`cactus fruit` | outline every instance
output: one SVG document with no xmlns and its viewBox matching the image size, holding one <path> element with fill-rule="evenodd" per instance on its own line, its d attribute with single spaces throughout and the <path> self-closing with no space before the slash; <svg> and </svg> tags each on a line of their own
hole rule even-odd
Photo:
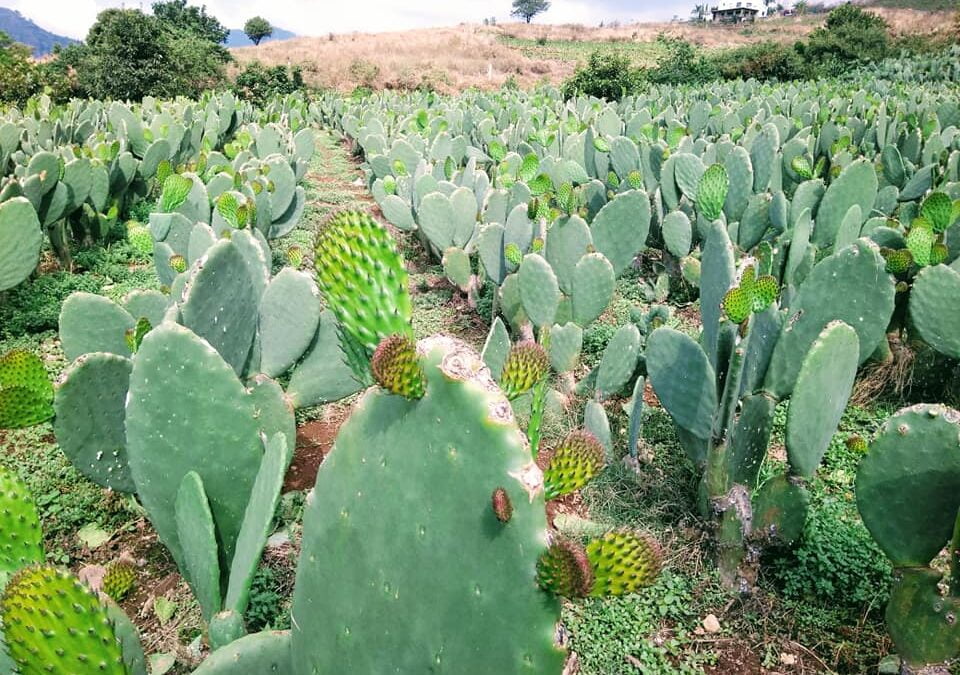
<svg viewBox="0 0 960 675">
<path fill-rule="evenodd" d="M 379 385 L 390 392 L 409 399 L 420 399 L 424 394 L 424 376 L 415 344 L 411 338 L 403 335 L 395 335 L 384 339 L 377 347 L 371 360 L 371 368 L 374 378 Z"/>
<path fill-rule="evenodd" d="M 499 487 L 494 490 L 491 499 L 492 507 L 496 517 L 501 523 L 505 523 L 509 522 L 513 514 L 513 507 L 508 493 L 503 487 Z"/>
<path fill-rule="evenodd" d="M 651 585 L 660 573 L 662 566 L 662 556 L 660 548 L 656 541 L 648 535 L 628 530 L 616 530 L 589 542 L 586 548 L 586 553 L 594 572 L 595 582 L 591 592 L 592 596 L 617 596 L 636 592 L 642 588 Z"/>
<path fill-rule="evenodd" d="M 713 221 L 719 218 L 725 204 L 730 183 L 726 168 L 720 164 L 715 164 L 707 168 L 700 179 L 697 191 L 697 205 L 700 212 L 708 221 Z"/>
<path fill-rule="evenodd" d="M 530 390 L 548 374 L 549 368 L 549 358 L 545 349 L 535 341 L 523 341 L 512 346 L 509 352 L 500 377 L 500 386 L 509 400 L 514 399 Z"/>
<path fill-rule="evenodd" d="M 546 500 L 552 500 L 580 489 L 596 476 L 604 468 L 604 448 L 592 433 L 584 430 L 572 431 L 551 453 L 544 468 L 544 488 Z"/>
<path fill-rule="evenodd" d="M 41 359 L 31 352 L 23 350 L 13 350 L 0 357 L 0 429 L 21 428 L 31 426 L 50 419 L 53 415 L 53 388 Z"/>
<path fill-rule="evenodd" d="M 412 338 L 411 316 L 412 310 L 407 288 L 407 274 L 403 261 L 390 234 L 367 214 L 353 211 L 341 211 L 333 216 L 322 229 L 316 240 L 314 261 L 319 289 L 338 320 L 342 329 L 349 338 L 370 354 L 383 339 L 392 335 L 405 335 Z"/>
<path fill-rule="evenodd" d="M 35 566 L 23 569 L 9 581 L 0 600 L 0 613 L 9 654 L 22 675 L 42 675 L 52 673 L 98 673 L 126 675 L 121 645 L 107 611 L 95 594 L 69 574 L 51 567 Z"/>
<path fill-rule="evenodd" d="M 579 543 L 565 539 L 557 539 L 541 555 L 537 562 L 537 582 L 541 588 L 560 596 L 575 598 L 589 596 L 595 585 L 593 568 L 585 550 Z"/>
<path fill-rule="evenodd" d="M 118 602 L 122 601 L 132 589 L 136 582 L 136 571 L 133 565 L 125 561 L 121 560 L 112 562 L 106 567 L 106 571 L 103 579 L 103 591 L 114 600 Z"/>
</svg>

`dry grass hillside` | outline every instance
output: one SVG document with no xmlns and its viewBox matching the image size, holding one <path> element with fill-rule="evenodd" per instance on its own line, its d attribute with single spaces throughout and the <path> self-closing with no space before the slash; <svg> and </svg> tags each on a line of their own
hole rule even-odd
<svg viewBox="0 0 960 675">
<path fill-rule="evenodd" d="M 655 40 L 659 33 L 684 38 L 706 49 L 718 49 L 768 40 L 793 41 L 804 37 L 823 21 L 823 15 L 771 19 L 746 26 L 720 26 L 677 23 L 653 23 L 594 28 L 581 25 L 511 24 L 492 26 L 469 25 L 382 33 L 331 34 L 326 37 L 304 37 L 231 50 L 240 64 L 257 59 L 268 65 L 302 65 L 308 84 L 349 92 L 356 87 L 410 89 L 426 83 L 440 92 L 453 92 L 469 87 L 498 88 L 512 76 L 520 86 L 529 86 L 545 80 L 554 83 L 562 81 L 596 48 L 625 51 L 639 65 L 651 65 L 660 53 Z M 951 26 L 952 13 L 880 8 L 874 10 L 889 22 L 894 34 L 939 32 Z"/>
</svg>

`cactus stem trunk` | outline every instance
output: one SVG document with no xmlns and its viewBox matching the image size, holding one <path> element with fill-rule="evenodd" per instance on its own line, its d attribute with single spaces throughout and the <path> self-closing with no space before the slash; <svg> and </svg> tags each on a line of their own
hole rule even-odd
<svg viewBox="0 0 960 675">
<path fill-rule="evenodd" d="M 950 594 L 955 597 L 960 597 L 960 509 L 958 513 L 955 523 L 953 535 L 950 547 Z"/>
</svg>

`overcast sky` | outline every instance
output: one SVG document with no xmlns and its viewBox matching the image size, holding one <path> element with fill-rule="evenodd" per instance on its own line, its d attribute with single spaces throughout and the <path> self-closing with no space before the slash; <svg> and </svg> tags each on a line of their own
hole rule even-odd
<svg viewBox="0 0 960 675">
<path fill-rule="evenodd" d="M 276 26 L 304 35 L 324 35 L 330 32 L 379 31 L 429 26 L 453 25 L 462 22 L 480 22 L 484 17 L 495 16 L 501 21 L 509 19 L 511 0 L 269 0 L 209 0 L 205 2 L 190 0 L 191 5 L 204 5 L 229 28 L 240 28 L 248 17 L 260 14 Z M 675 14 L 687 16 L 695 0 L 553 0 L 551 10 L 536 19 L 537 22 L 558 23 L 574 22 L 592 25 L 611 20 L 630 21 L 669 20 Z M 151 2 L 108 0 L 0 0 L 0 6 L 16 9 L 42 27 L 57 34 L 83 39 L 99 11 L 110 7 L 149 8 Z"/>
</svg>

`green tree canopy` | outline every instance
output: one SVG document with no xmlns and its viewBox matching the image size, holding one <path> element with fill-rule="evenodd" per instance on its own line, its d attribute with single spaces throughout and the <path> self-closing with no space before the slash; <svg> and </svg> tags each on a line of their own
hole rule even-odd
<svg viewBox="0 0 960 675">
<path fill-rule="evenodd" d="M 162 0 L 152 4 L 153 14 L 171 30 L 193 33 L 196 37 L 218 44 L 226 42 L 230 30 L 225 28 L 216 17 L 206 13 L 205 5 L 200 7 L 188 6 L 186 0 Z"/>
<path fill-rule="evenodd" d="M 889 49 L 888 25 L 882 17 L 849 3 L 840 6 L 830 12 L 824 26 L 812 32 L 804 51 L 806 55 L 816 61 L 832 67 L 831 71 L 843 72 L 864 62 L 881 60 L 888 55 Z"/>
<path fill-rule="evenodd" d="M 512 16 L 523 18 L 526 23 L 530 23 L 533 17 L 548 10 L 551 4 L 548 0 L 514 0 L 513 5 Z"/>
<path fill-rule="evenodd" d="M 262 39 L 270 36 L 273 32 L 273 28 L 269 22 L 264 17 L 256 16 L 249 19 L 244 26 L 244 32 L 247 36 L 255 45 L 259 45 Z"/>
</svg>

